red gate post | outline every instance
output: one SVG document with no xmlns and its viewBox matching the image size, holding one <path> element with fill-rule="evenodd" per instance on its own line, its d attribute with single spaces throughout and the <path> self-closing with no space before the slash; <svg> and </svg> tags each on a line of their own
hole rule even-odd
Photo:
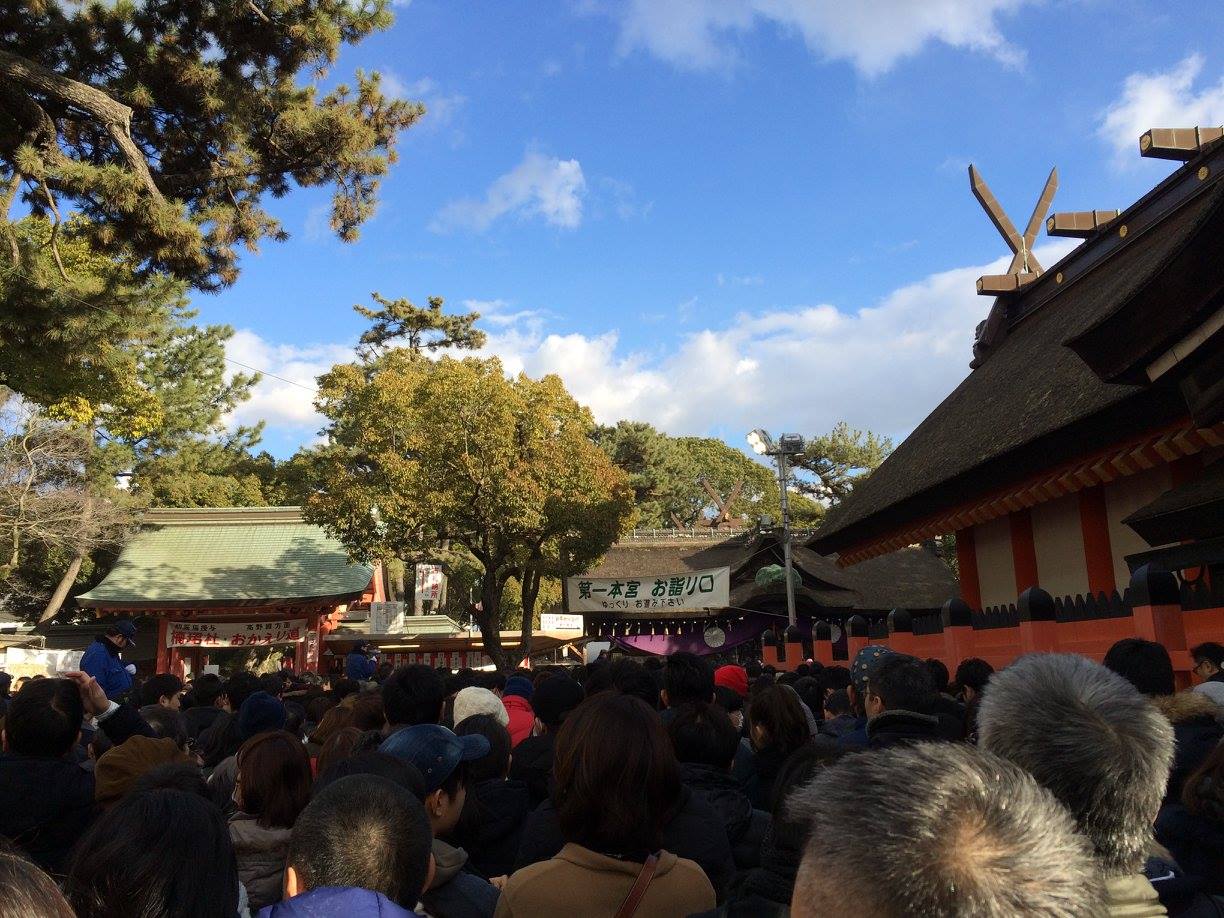
<svg viewBox="0 0 1224 918">
<path fill-rule="evenodd" d="M 169 621 L 165 616 L 158 616 L 155 665 L 157 674 L 170 672 L 170 658 L 168 645 Z"/>
<path fill-rule="evenodd" d="M 823 621 L 815 621 L 813 625 L 813 650 L 816 661 L 827 667 L 833 665 L 833 650 L 831 637 L 832 633 L 830 623 Z"/>
<path fill-rule="evenodd" d="M 913 656 L 915 647 L 912 618 L 908 610 L 902 609 L 894 609 L 887 615 L 887 625 L 889 633 L 889 646 L 898 653 Z"/>
<path fill-rule="evenodd" d="M 1176 684 L 1179 690 L 1190 687 L 1193 663 L 1188 654 L 1179 586 L 1173 573 L 1154 569 L 1149 565 L 1143 565 L 1132 573 L 1129 592 L 1135 634 L 1139 637 L 1162 644 L 1168 651 L 1172 660 Z"/>
<path fill-rule="evenodd" d="M 1056 652 L 1058 648 L 1057 626 L 1054 602 L 1051 595 L 1036 585 L 1025 590 L 1018 599 L 1020 641 L 1021 653 L 1044 652 Z"/>
<path fill-rule="evenodd" d="M 802 634 L 797 624 L 788 627 L 784 633 L 786 645 L 785 649 L 786 663 L 785 668 L 791 672 L 804 661 Z"/>
<path fill-rule="evenodd" d="M 762 633 L 762 651 L 763 663 L 775 666 L 778 670 L 784 668 L 783 649 L 778 634 L 771 626 Z"/>
<path fill-rule="evenodd" d="M 845 626 L 847 630 L 847 652 L 849 661 L 853 662 L 858 652 L 870 643 L 868 621 L 861 614 L 855 614 L 848 619 Z"/>
<path fill-rule="evenodd" d="M 944 603 L 941 613 L 945 651 L 945 662 L 953 673 L 962 661 L 975 655 L 972 621 L 972 608 L 961 598 L 953 598 Z"/>
</svg>

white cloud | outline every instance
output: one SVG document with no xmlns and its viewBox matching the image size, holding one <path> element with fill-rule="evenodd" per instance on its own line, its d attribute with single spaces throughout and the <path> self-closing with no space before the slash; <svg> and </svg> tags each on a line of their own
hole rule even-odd
<svg viewBox="0 0 1224 918">
<path fill-rule="evenodd" d="M 515 215 L 521 218 L 541 217 L 550 225 L 570 229 L 578 228 L 583 218 L 583 201 L 587 190 L 586 181 L 579 161 L 575 159 L 563 160 L 530 150 L 518 165 L 498 178 L 491 184 L 482 200 L 467 198 L 453 201 L 444 206 L 429 226 L 435 233 L 463 229 L 481 232 L 486 230 L 498 219 L 507 215 Z"/>
<path fill-rule="evenodd" d="M 380 72 L 382 90 L 386 95 L 397 98 L 422 102 L 426 108 L 426 115 L 420 123 L 421 128 L 427 130 L 438 130 L 451 124 L 467 100 L 465 96 L 456 92 L 446 92 L 433 78 L 425 77 L 412 81 L 406 81 L 393 70 L 384 67 Z"/>
<path fill-rule="evenodd" d="M 304 440 L 314 435 L 323 425 L 323 419 L 314 411 L 315 379 L 332 368 L 334 364 L 355 359 L 352 344 L 327 343 L 301 346 L 271 343 L 249 329 L 239 329 L 226 345 L 226 357 L 244 366 L 255 368 L 267 374 L 254 389 L 250 399 L 240 404 L 228 420 L 232 424 L 252 424 L 263 419 L 272 428 L 302 436 Z M 243 367 L 230 364 L 233 372 L 247 372 Z"/>
<path fill-rule="evenodd" d="M 829 59 L 850 61 L 863 75 L 872 76 L 886 72 L 902 59 L 916 54 L 932 41 L 988 54 L 1012 67 L 1023 63 L 1024 53 L 1006 41 L 998 26 L 998 17 L 1037 0 L 794 0 L 634 0 L 606 8 L 620 21 L 619 49 L 623 55 L 640 48 L 681 68 L 695 70 L 721 69 L 735 64 L 739 54 L 736 40 L 763 24 L 800 35 L 812 53 Z"/>
<path fill-rule="evenodd" d="M 1224 75 L 1215 84 L 1196 86 L 1204 67 L 1204 58 L 1199 54 L 1191 54 L 1167 71 L 1151 73 L 1133 73 L 1126 78 L 1121 95 L 1101 114 L 1097 134 L 1114 148 L 1116 165 L 1123 168 L 1139 163 L 1138 141 L 1141 134 L 1152 127 L 1168 127 L 1219 126 L 1224 123 Z"/>
<path fill-rule="evenodd" d="M 723 327 L 702 329 L 639 351 L 623 348 L 618 330 L 593 335 L 548 332 L 542 319 L 510 311 L 506 300 L 465 301 L 464 305 L 500 319 L 483 323 L 490 336 L 480 355 L 500 357 L 509 374 L 559 374 L 577 400 L 591 408 L 598 422 L 610 423 L 623 418 L 646 420 L 673 434 L 732 435 L 760 426 L 811 433 L 826 430 L 840 420 L 902 438 L 967 374 L 975 325 L 984 318 L 992 302 L 974 291 L 979 275 L 1003 271 L 1008 257 L 991 263 L 939 272 L 893 291 L 873 306 L 846 313 L 827 303 L 741 315 Z M 276 348 L 243 331 L 246 362 L 307 383 L 337 360 L 350 360 L 350 347 Z M 257 402 L 243 409 L 245 421 L 267 416 L 271 426 L 288 425 L 303 432 L 319 427 L 307 392 L 264 382 Z M 1054 263 L 1075 244 L 1067 241 L 1039 247 L 1036 254 L 1046 266 Z"/>
<path fill-rule="evenodd" d="M 546 311 L 538 309 L 529 309 L 509 311 L 510 303 L 500 298 L 491 300 L 466 299 L 462 302 L 465 309 L 479 313 L 481 317 L 480 324 L 504 327 L 525 323 L 539 323 L 546 315 Z"/>
</svg>

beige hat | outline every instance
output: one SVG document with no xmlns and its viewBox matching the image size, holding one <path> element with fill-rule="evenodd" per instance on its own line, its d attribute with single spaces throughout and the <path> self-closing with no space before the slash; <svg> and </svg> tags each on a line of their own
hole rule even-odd
<svg viewBox="0 0 1224 918">
<path fill-rule="evenodd" d="M 494 716 L 502 726 L 507 726 L 509 722 L 508 713 L 501 701 L 494 693 L 487 689 L 479 687 L 467 687 L 458 692 L 454 701 L 454 723 L 456 727 L 465 719 L 474 715 L 485 714 Z"/>
</svg>

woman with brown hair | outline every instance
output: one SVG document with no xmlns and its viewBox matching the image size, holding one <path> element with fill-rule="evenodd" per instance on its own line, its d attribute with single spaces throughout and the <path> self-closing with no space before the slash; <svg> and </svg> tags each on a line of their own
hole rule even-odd
<svg viewBox="0 0 1224 918">
<path fill-rule="evenodd" d="M 680 778 L 674 752 L 656 714 L 637 698 L 605 692 L 583 703 L 568 716 L 557 737 L 554 762 L 556 785 L 553 797 L 565 845 L 557 856 L 517 871 L 506 883 L 497 907 L 497 916 L 531 915 L 572 912 L 574 890 L 582 889 L 583 915 L 595 916 L 630 914 L 643 918 L 691 914 L 715 907 L 714 889 L 699 866 L 660 849 L 663 827 L 680 793 Z"/>
<path fill-rule="evenodd" d="M 327 710 L 313 732 L 309 737 L 306 746 L 307 751 L 311 758 L 317 757 L 330 738 L 340 731 L 353 725 L 354 717 L 354 710 L 352 705 L 338 705 Z"/>
<path fill-rule="evenodd" d="M 233 798 L 238 811 L 229 821 L 229 830 L 237 860 L 239 876 L 247 891 L 252 911 L 281 900 L 284 865 L 293 824 L 310 799 L 312 784 L 310 761 L 301 742 L 287 732 L 277 731 L 259 734 L 246 741 L 237 753 L 237 777 Z"/>
<path fill-rule="evenodd" d="M 754 751 L 754 770 L 746 782 L 745 790 L 755 808 L 766 810 L 771 808 L 773 788 L 784 763 L 789 756 L 810 741 L 810 733 L 805 716 L 796 694 L 785 685 L 771 685 L 751 697 L 748 712 L 748 735 Z"/>
<path fill-rule="evenodd" d="M 1156 839 L 1172 853 L 1178 864 L 1186 873 L 1203 881 L 1204 891 L 1217 895 L 1224 894 L 1224 744 L 1219 744 L 1184 782 L 1181 801 L 1163 806 L 1156 821 Z"/>
<path fill-rule="evenodd" d="M 74 918 L 74 911 L 50 877 L 32 863 L 14 851 L 5 840 L 0 839 L 0 918 Z"/>
</svg>

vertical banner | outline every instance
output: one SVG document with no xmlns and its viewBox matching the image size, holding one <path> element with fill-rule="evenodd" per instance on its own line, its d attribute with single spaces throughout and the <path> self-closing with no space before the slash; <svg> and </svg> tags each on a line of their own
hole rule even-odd
<svg viewBox="0 0 1224 918">
<path fill-rule="evenodd" d="M 417 599 L 430 602 L 436 605 L 441 597 L 443 578 L 443 572 L 440 565 L 432 564 L 416 564 L 415 569 L 415 589 Z"/>
</svg>

